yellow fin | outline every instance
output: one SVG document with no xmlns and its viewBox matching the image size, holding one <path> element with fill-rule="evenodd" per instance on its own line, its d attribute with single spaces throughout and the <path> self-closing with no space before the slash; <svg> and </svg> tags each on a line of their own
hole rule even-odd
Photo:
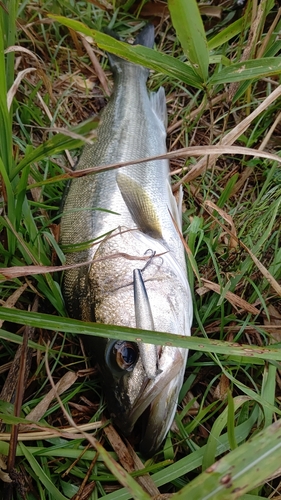
<svg viewBox="0 0 281 500">
<path fill-rule="evenodd" d="M 141 185 L 130 177 L 121 173 L 117 173 L 117 183 L 123 198 L 128 208 L 135 223 L 141 231 L 156 239 L 162 239 L 162 234 L 161 225 L 153 203 L 146 191 Z"/>
</svg>

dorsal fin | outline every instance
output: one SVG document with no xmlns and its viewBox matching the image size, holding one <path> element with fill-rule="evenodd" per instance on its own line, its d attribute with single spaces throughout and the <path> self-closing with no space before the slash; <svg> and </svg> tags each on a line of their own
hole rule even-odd
<svg viewBox="0 0 281 500">
<path fill-rule="evenodd" d="M 171 186 L 168 180 L 167 181 L 167 188 L 169 196 L 170 207 L 169 207 L 177 225 L 179 230 L 182 231 L 182 201 L 183 197 L 182 186 L 180 186 L 179 193 L 179 200 L 177 204 L 177 202 L 174 195 L 173 194 Z"/>
<path fill-rule="evenodd" d="M 137 227 L 143 232 L 156 239 L 162 239 L 162 231 L 160 222 L 153 203 L 146 191 L 140 184 L 127 175 L 119 172 L 116 177 L 117 183 L 123 198 Z"/>
<path fill-rule="evenodd" d="M 164 126 L 163 131 L 166 137 L 166 131 L 168 120 L 166 102 L 165 91 L 163 87 L 160 87 L 158 91 L 157 92 L 153 92 L 149 95 L 150 99 L 151 107 L 153 111 L 163 125 Z"/>
</svg>

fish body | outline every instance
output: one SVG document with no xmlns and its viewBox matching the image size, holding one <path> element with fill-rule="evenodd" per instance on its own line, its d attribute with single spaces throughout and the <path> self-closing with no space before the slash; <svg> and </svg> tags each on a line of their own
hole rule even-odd
<svg viewBox="0 0 281 500">
<path fill-rule="evenodd" d="M 72 269 L 65 272 L 63 286 L 66 303 L 71 316 L 88 321 L 138 328 L 139 340 L 136 344 L 92 337 L 87 342 L 99 364 L 103 376 L 109 409 L 114 420 L 125 434 L 131 433 L 137 420 L 145 411 L 147 418 L 140 449 L 147 455 L 153 454 L 161 444 L 173 420 L 186 364 L 187 350 L 168 346 L 154 346 L 146 343 L 141 331 L 147 329 L 185 335 L 189 335 L 192 318 L 192 301 L 187 277 L 183 246 L 175 224 L 181 225 L 181 215 L 170 187 L 169 176 L 169 164 L 167 160 L 155 160 L 106 171 L 72 180 L 64 205 L 61 223 L 61 245 L 81 244 L 95 239 L 95 245 L 89 245 L 83 250 L 66 254 L 67 265 L 93 261 L 90 265 Z M 76 168 L 82 169 L 154 156 L 166 153 L 166 107 L 164 91 L 161 87 L 157 93 L 148 94 L 146 83 L 149 70 L 111 55 L 110 62 L 114 77 L 114 91 L 102 115 L 97 134 L 97 141 L 92 145 L 86 145 Z M 135 43 L 152 46 L 154 37 L 153 26 L 147 26 L 140 34 Z"/>
</svg>

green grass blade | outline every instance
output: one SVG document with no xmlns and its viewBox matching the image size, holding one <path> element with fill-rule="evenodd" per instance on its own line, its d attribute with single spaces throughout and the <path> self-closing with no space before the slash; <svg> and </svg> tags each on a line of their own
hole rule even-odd
<svg viewBox="0 0 281 500">
<path fill-rule="evenodd" d="M 217 442 L 223 430 L 227 426 L 228 416 L 228 407 L 226 407 L 216 420 L 211 430 L 210 435 L 208 439 L 207 445 L 205 447 L 205 452 L 203 457 L 202 466 L 203 470 L 204 470 L 211 466 L 215 459 L 217 447 Z M 240 396 L 233 399 L 234 410 L 237 410 L 243 405 L 250 401 L 250 398 L 246 396 Z M 256 407 L 255 412 L 256 420 L 258 416 L 258 410 Z"/>
<path fill-rule="evenodd" d="M 228 391 L 228 405 L 227 426 L 227 431 L 230 445 L 231 449 L 236 449 L 237 445 L 235 438 L 235 407 L 234 400 L 230 391 Z"/>
<path fill-rule="evenodd" d="M 0 339 L 3 340 L 19 345 L 23 344 L 22 343 L 22 336 L 0 329 Z M 29 340 L 28 342 L 28 346 L 33 349 L 35 349 L 42 352 L 46 352 L 47 348 L 43 345 L 37 343 L 33 341 Z M 56 355 L 57 351 L 50 349 L 49 348 L 49 352 L 54 355 Z"/>
<path fill-rule="evenodd" d="M 241 81 L 258 79 L 272 75 L 276 75 L 281 73 L 281 57 L 269 57 L 265 58 L 256 60 L 250 60 L 242 62 L 238 62 L 231 65 L 214 74 L 210 79 L 210 85 L 231 83 L 232 82 L 239 82 Z"/>
<path fill-rule="evenodd" d="M 53 19 L 70 28 L 92 37 L 100 48 L 114 54 L 124 58 L 132 62 L 139 64 L 183 81 L 187 84 L 199 89 L 203 89 L 203 83 L 201 78 L 196 74 L 192 68 L 175 58 L 142 46 L 137 45 L 135 46 L 122 42 L 98 31 L 89 28 L 80 22 L 65 18 L 66 17 L 60 16 L 50 15 Z"/>
<path fill-rule="evenodd" d="M 158 487 L 169 484 L 178 478 L 185 475 L 201 466 L 204 453 L 205 453 L 206 445 L 187 456 L 179 460 L 175 463 L 160 471 L 152 475 L 152 479 L 156 485 Z M 235 432 L 235 436 L 238 443 L 242 442 L 247 438 L 252 427 L 255 423 L 257 419 L 257 412 L 254 411 L 248 420 L 236 427 Z M 227 434 L 218 437 L 216 444 L 217 445 L 216 456 L 220 455 L 229 449 L 229 446 Z M 130 497 L 125 489 L 123 489 L 102 497 L 102 500 L 128 500 Z"/>
<path fill-rule="evenodd" d="M 136 342 L 140 341 L 160 345 L 168 345 L 193 349 L 201 351 L 219 353 L 229 355 L 257 357 L 258 358 L 279 361 L 281 360 L 281 350 L 275 347 L 261 347 L 242 345 L 235 343 L 206 339 L 195 337 L 188 337 L 167 333 L 143 330 L 139 330 L 131 328 L 86 322 L 69 318 L 53 316 L 48 314 L 23 311 L 0 307 L 0 318 L 4 320 L 11 321 L 15 323 L 54 330 L 60 330 L 66 333 L 89 335 L 120 340 L 124 339 L 129 341 Z"/>
<path fill-rule="evenodd" d="M 33 423 L 33 422 L 29 420 L 22 417 L 15 417 L 15 416 L 0 412 L 0 417 L 3 422 L 11 425 L 24 424 L 29 424 Z M 43 426 L 46 427 L 46 425 Z M 36 424 L 39 425 L 41 424 Z"/>
<path fill-rule="evenodd" d="M 121 484 L 126 487 L 134 499 L 139 500 L 150 500 L 150 497 L 134 479 L 117 463 L 103 447 L 100 443 L 96 442 L 95 446 L 101 457 L 103 458 L 104 462 L 108 468 Z"/>
<path fill-rule="evenodd" d="M 233 38 L 241 33 L 242 29 L 246 28 L 245 27 L 245 18 L 241 17 L 228 26 L 222 30 L 208 41 L 208 49 L 211 51 L 223 45 Z M 250 22 L 249 20 L 247 24 L 246 22 L 246 27 L 250 26 Z"/>
<path fill-rule="evenodd" d="M 192 65 L 196 73 L 198 73 L 201 79 L 206 83 L 208 76 L 209 54 L 205 32 L 198 6 L 197 1 L 195 0 L 169 0 L 168 3 L 169 9 L 171 14 L 172 22 L 184 52 L 187 56 L 189 61 Z"/>
<path fill-rule="evenodd" d="M 29 451 L 27 447 L 22 443 L 20 443 L 20 447 L 24 455 L 33 471 L 38 479 L 50 493 L 52 496 L 53 500 L 67 500 L 67 498 L 63 495 L 60 492 L 46 474 L 42 468 L 34 457 Z"/>
<path fill-rule="evenodd" d="M 172 497 L 176 500 L 184 500 L 187 498 L 192 498 L 192 500 L 234 500 L 251 490 L 263 482 L 275 472 L 280 467 L 281 445 L 281 420 L 279 420 L 257 435 L 250 441 L 245 443 L 228 454 L 213 465 Z"/>
<path fill-rule="evenodd" d="M 269 404 L 274 405 L 275 400 L 276 386 L 276 379 L 277 367 L 271 364 L 265 366 L 264 370 L 262 387 L 261 394 L 262 398 Z M 264 426 L 267 427 L 272 423 L 274 417 L 274 413 L 267 405 L 263 405 L 263 413 L 262 418 L 264 418 Z"/>
<path fill-rule="evenodd" d="M 70 150 L 78 148 L 84 145 L 83 140 L 76 139 L 66 136 L 60 133 L 52 137 L 47 141 L 36 148 L 31 152 L 24 157 L 18 164 L 14 170 L 13 174 L 13 178 L 27 166 L 34 162 L 42 160 L 50 155 L 54 155 L 62 152 L 66 149 Z"/>
<path fill-rule="evenodd" d="M 15 22 L 15 10 L 16 2 L 7 2 L 7 8 L 11 10 L 11 19 L 3 7 L 1 7 L 0 20 L 0 125 L 0 158 L 2 158 L 9 178 L 13 168 L 12 127 L 12 112 L 8 110 L 7 103 L 7 92 L 14 80 L 14 53 L 7 54 L 7 63 L 6 63 L 4 54 L 5 44 L 9 45 L 9 41 L 14 46 Z"/>
</svg>

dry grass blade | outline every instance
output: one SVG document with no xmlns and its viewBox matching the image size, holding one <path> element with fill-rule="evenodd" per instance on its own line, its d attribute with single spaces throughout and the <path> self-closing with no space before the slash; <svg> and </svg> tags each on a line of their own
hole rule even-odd
<svg viewBox="0 0 281 500">
<path fill-rule="evenodd" d="M 106 0 L 89 0 L 89 2 L 95 5 L 99 8 L 103 10 L 107 10 L 110 11 L 114 8 L 113 5 Z"/>
<path fill-rule="evenodd" d="M 246 45 L 244 49 L 240 61 L 246 61 L 252 58 L 251 56 L 254 52 L 256 47 L 257 40 L 259 36 L 259 27 L 263 17 L 264 5 L 263 7 L 264 0 L 263 0 L 258 7 L 256 17 L 252 21 Z M 235 82 L 229 86 L 228 95 L 228 99 L 230 102 L 233 98 L 236 92 L 239 87 L 239 83 Z"/>
<path fill-rule="evenodd" d="M 81 38 L 82 38 L 82 42 L 87 52 L 92 63 L 94 69 L 103 88 L 106 95 L 110 95 L 110 91 L 105 73 L 102 68 L 93 50 L 91 45 L 83 34 L 80 34 Z"/>
<path fill-rule="evenodd" d="M 55 389 L 51 389 L 37 405 L 30 413 L 26 415 L 26 419 L 36 422 L 40 420 L 43 416 L 49 407 L 51 403 L 56 396 L 56 393 L 60 395 L 68 389 L 74 384 L 78 377 L 76 373 L 69 371 L 62 377 L 60 381 L 56 384 Z M 24 432 L 26 426 L 22 425 L 20 427 L 20 431 Z M 27 427 L 30 428 L 30 426 Z"/>
<path fill-rule="evenodd" d="M 160 494 L 160 493 L 154 482 L 150 476 L 149 474 L 145 474 L 145 475 L 138 478 L 138 482 L 144 487 L 153 498 L 157 498 Z M 132 445 L 128 442 L 127 443 L 127 447 L 130 453 L 134 463 L 134 469 L 137 470 L 141 470 L 145 467 L 144 466 L 138 455 L 136 453 Z"/>
<path fill-rule="evenodd" d="M 126 487 L 131 494 L 133 498 L 145 500 L 149 500 L 150 498 L 147 494 L 138 484 L 110 455 L 100 444 L 92 435 L 82 432 L 82 434 L 97 451 L 102 457 L 106 465 L 119 481 L 122 485 Z M 45 361 L 47 374 L 53 388 L 56 392 L 56 397 L 59 404 L 65 416 L 69 422 L 74 428 L 78 429 L 78 427 L 75 423 L 71 416 L 67 413 L 57 392 L 51 374 L 48 363 L 48 358 L 47 356 L 48 352 L 46 352 Z"/>
<path fill-rule="evenodd" d="M 263 112 L 275 101 L 280 97 L 281 93 L 281 86 L 279 85 L 255 110 L 228 133 L 225 136 L 221 141 L 221 146 L 229 146 L 235 142 L 247 129 L 254 120 L 256 118 Z M 215 164 L 216 160 L 216 156 L 209 158 L 210 153 L 208 153 L 208 156 L 201 159 L 174 187 L 175 190 L 179 188 L 180 184 L 183 182 L 190 182 L 204 172 L 207 167 L 210 168 Z M 259 151 L 255 151 L 254 155 L 250 154 L 253 156 L 259 156 L 263 157 Z M 280 158 L 278 161 L 275 156 L 275 160 L 280 162 Z M 246 153 L 240 153 L 243 154 L 248 154 Z"/>
<path fill-rule="evenodd" d="M 61 428 L 54 429 L 50 429 L 35 423 L 31 423 L 26 425 L 27 429 L 27 425 L 33 429 L 37 428 L 41 430 L 35 431 L 33 430 L 29 432 L 20 432 L 18 435 L 18 441 L 23 441 L 21 442 L 30 441 L 47 440 L 59 437 L 63 437 L 67 439 L 81 439 L 84 435 L 84 433 L 99 429 L 103 427 L 104 423 L 100 421 L 90 423 Z M 11 433 L 6 433 L 2 432 L 0 435 L 0 440 L 9 442 L 11 438 Z"/>
<path fill-rule="evenodd" d="M 219 220 L 215 217 L 213 215 L 207 208 L 205 205 L 205 209 L 220 226 L 221 227 L 246 250 L 258 268 L 271 286 L 281 298 L 281 287 L 274 277 L 272 275 L 253 253 L 248 247 L 229 230 L 225 225 L 221 224 Z"/>
<path fill-rule="evenodd" d="M 82 170 L 77 170 L 69 176 L 72 178 L 82 177 L 94 173 L 101 172 L 122 167 L 155 160 L 166 159 L 174 159 L 183 157 L 198 156 L 205 154 L 216 157 L 219 155 L 228 154 L 239 154 L 264 158 L 281 163 L 281 158 L 278 156 L 270 153 L 258 151 L 254 149 L 238 146 L 222 145 L 220 146 L 208 146 L 188 147 L 173 151 L 166 154 L 137 159 L 124 162 L 116 163 L 94 167 Z M 174 190 L 178 189 L 181 183 L 174 185 Z M 193 167 L 189 174 L 190 174 L 194 171 Z M 280 96 L 281 94 L 281 85 L 280 87 Z"/>
<path fill-rule="evenodd" d="M 6 472 L 7 466 L 6 464 L 0 456 L 0 480 L 4 482 L 5 483 L 12 483 L 12 479 L 11 479 L 9 474 Z"/>
<path fill-rule="evenodd" d="M 176 130 L 181 128 L 185 122 L 187 120 L 191 122 L 194 119 L 204 111 L 211 109 L 216 105 L 219 103 L 224 102 L 227 96 L 227 92 L 220 94 L 212 98 L 206 103 L 203 100 L 201 103 L 196 109 L 192 110 L 188 116 L 189 117 L 184 120 L 184 119 L 177 120 L 167 127 L 167 134 L 168 136 L 173 132 Z"/>
<path fill-rule="evenodd" d="M 228 291 L 223 295 L 234 307 L 250 313 L 256 315 L 260 315 L 260 310 L 255 307 L 240 297 L 233 293 Z M 201 278 L 204 284 L 204 287 L 201 287 L 196 290 L 199 295 L 205 293 L 210 290 L 211 290 L 220 295 L 221 295 L 222 291 L 221 286 L 208 280 Z"/>
<path fill-rule="evenodd" d="M 18 73 L 17 77 L 12 86 L 9 90 L 7 94 L 7 104 L 8 110 L 10 110 L 13 100 L 21 82 L 25 77 L 28 73 L 35 71 L 36 71 L 36 68 L 28 68 L 24 70 L 23 70 Z"/>
<path fill-rule="evenodd" d="M 276 292 L 281 298 L 281 287 L 274 277 L 272 275 L 253 253 L 250 249 L 239 240 L 240 245 L 248 252 L 253 261 L 266 279 L 271 286 Z"/>
<path fill-rule="evenodd" d="M 209 156 L 214 156 L 214 163 L 218 155 L 229 154 L 238 154 L 264 158 L 273 161 L 281 162 L 281 158 L 274 154 L 263 152 L 250 148 L 235 146 L 226 146 L 203 146 L 182 148 L 182 149 L 170 152 L 166 154 L 137 159 L 124 162 L 114 163 L 106 165 L 102 165 L 81 170 L 77 170 L 70 172 L 68 168 L 68 173 L 56 176 L 56 177 L 32 184 L 32 188 L 39 186 L 56 183 L 59 181 L 88 176 L 92 174 L 120 168 L 126 166 L 144 163 L 150 161 L 164 159 L 175 159 L 183 157 L 201 156 L 205 154 Z M 177 191 L 184 180 L 192 173 L 191 177 L 187 180 L 191 180 L 198 176 L 204 170 L 200 169 L 197 173 L 197 166 L 194 166 L 190 171 L 180 182 L 173 185 L 173 190 Z M 196 169 L 196 176 L 192 176 Z M 189 168 L 184 166 L 183 170 Z M 203 160 L 207 164 L 204 156 Z"/>
<path fill-rule="evenodd" d="M 262 58 L 266 49 L 266 48 L 268 45 L 270 38 L 274 31 L 276 27 L 281 16 L 281 8 L 279 8 L 275 17 L 269 28 L 267 33 L 257 51 L 257 58 Z"/>
<path fill-rule="evenodd" d="M 91 260 L 75 264 L 59 266 L 40 266 L 36 265 L 24 266 L 17 266 L 6 268 L 1 268 L 0 278 L 0 282 L 6 279 L 14 279 L 20 277 L 32 275 L 37 275 L 63 271 L 69 269 L 92 265 L 97 262 L 112 259 L 117 259 L 121 257 L 128 260 L 139 260 L 148 261 L 150 257 L 144 256 L 135 256 L 127 254 L 123 252 L 118 252 L 118 253 L 109 255 L 105 257 L 96 258 L 93 262 L 92 258 Z M 160 256 L 167 252 L 156 254 L 155 253 L 155 257 Z M 5 279 L 1 278 L 1 274 L 5 278 Z"/>
<path fill-rule="evenodd" d="M 94 457 L 89 467 L 85 476 L 77 493 L 71 500 L 83 500 L 83 499 L 87 500 L 89 496 L 93 491 L 96 485 L 96 481 L 93 481 L 88 484 L 87 484 L 89 480 L 91 474 L 97 462 L 99 455 L 98 451 Z M 76 462 L 78 462 L 81 457 L 83 456 L 84 452 L 82 452 L 81 456 L 75 462 L 74 460 L 73 466 L 75 466 Z M 68 468 L 67 474 L 71 471 L 72 466 Z M 90 447 L 89 443 L 88 445 L 85 449 L 86 452 L 89 447 Z M 99 444 L 103 445 L 103 438 Z M 66 474 L 65 472 L 64 477 Z"/>
<path fill-rule="evenodd" d="M 96 483 L 93 481 L 89 483 L 84 485 L 84 481 L 88 480 L 87 479 L 87 475 L 84 479 L 82 484 L 81 487 L 78 492 L 75 496 L 70 499 L 73 500 L 89 500 L 90 496 L 93 492 L 96 486 Z M 93 469 L 95 465 L 95 460 L 93 460 L 91 465 L 92 465 Z M 92 471 L 91 466 L 89 469 L 89 473 L 93 472 Z M 98 457 L 98 452 L 97 455 Z"/>
<path fill-rule="evenodd" d="M 95 131 L 91 132 L 91 139 L 87 139 L 86 137 L 72 131 L 64 128 L 54 127 L 46 127 L 45 130 L 48 131 L 64 135 L 70 137 L 74 139 L 77 139 L 82 141 L 86 144 L 92 145 L 93 143 L 93 139 L 92 141 L 93 135 L 94 133 L 95 135 Z M 70 169 L 65 169 L 68 170 L 71 172 L 73 171 Z"/>
<path fill-rule="evenodd" d="M 30 331 L 30 327 L 25 327 L 24 329 L 21 355 L 19 363 L 19 368 L 17 376 L 17 386 L 15 396 L 14 412 L 14 416 L 16 417 L 20 416 L 21 410 L 25 389 L 25 385 L 27 377 L 26 371 L 30 369 L 30 364 L 27 363 L 28 353 L 28 340 Z M 7 472 L 11 475 L 14 470 L 16 459 L 16 452 L 18 440 L 19 428 L 18 424 L 13 424 L 11 430 L 9 445 L 9 449 L 7 461 Z M 6 483 L 6 493 L 5 493 L 7 500 L 13 499 L 13 483 Z M 37 296 L 35 301 L 36 305 L 37 310 L 38 301 Z"/>
<path fill-rule="evenodd" d="M 0 301 L 1 305 L 5 306 L 6 307 L 14 307 L 19 299 L 26 289 L 27 289 L 28 285 L 29 284 L 25 283 L 14 291 L 8 298 L 6 301 Z M 4 321 L 0 320 L 0 329 L 3 325 L 3 322 Z M 3 399 L 3 396 L 2 398 L 0 394 L 0 399 Z"/>
<path fill-rule="evenodd" d="M 266 318 L 264 318 L 264 323 L 267 327 L 267 331 L 270 332 L 271 336 L 271 343 L 276 343 L 274 342 L 280 343 L 281 341 L 281 315 L 277 309 L 272 305 L 274 304 L 269 304 L 268 309 L 268 313 L 270 320 Z M 277 327 L 277 331 L 275 328 L 273 327 Z M 272 326 L 273 328 L 271 332 L 271 330 Z"/>
<path fill-rule="evenodd" d="M 205 206 L 207 206 L 211 208 L 215 211 L 219 213 L 219 214 L 230 226 L 230 230 L 234 237 L 231 236 L 229 242 L 229 248 L 232 249 L 236 248 L 238 244 L 237 241 L 237 233 L 234 222 L 232 217 L 223 210 L 220 208 L 210 200 L 206 200 L 205 202 Z"/>
<path fill-rule="evenodd" d="M 270 128 L 263 139 L 259 147 L 258 146 L 258 151 L 262 151 L 267 145 L 273 133 L 279 124 L 281 120 L 281 112 L 279 113 L 278 113 L 274 121 L 270 127 Z M 243 172 L 240 178 L 235 185 L 233 191 L 233 195 L 237 192 L 239 192 L 241 188 L 245 185 L 246 180 L 251 176 L 252 172 L 253 171 L 251 167 L 246 167 Z"/>
<path fill-rule="evenodd" d="M 199 8 L 201 15 L 207 15 L 205 16 L 215 17 L 220 19 L 222 15 L 222 7 L 218 6 L 206 5 L 201 5 L 203 4 L 199 5 Z"/>
<path fill-rule="evenodd" d="M 140 470 L 144 468 L 143 464 L 139 458 L 138 458 L 133 449 L 128 442 L 127 447 L 122 440 L 117 432 L 112 425 L 109 425 L 104 428 L 104 432 L 117 455 L 121 464 L 126 471 L 130 473 L 136 470 Z M 153 497 L 159 495 L 159 491 L 152 480 L 148 474 L 145 475 L 136 479 L 137 482 L 142 486 L 145 491 Z"/>
<path fill-rule="evenodd" d="M 24 380 L 23 384 L 25 388 L 31 365 L 32 355 L 32 349 L 27 349 L 23 344 L 19 346 L 10 367 L 8 375 L 2 388 L 0 396 L 0 400 L 7 402 L 13 401 L 18 381 L 18 374 L 21 373 L 21 369 L 25 370 L 24 371 Z M 11 296 L 9 298 L 5 304 L 6 307 L 13 307 L 20 296 L 26 289 L 28 285 L 26 284 L 18 288 L 15 293 Z M 34 327 L 30 327 L 24 330 L 24 339 L 27 334 L 27 340 L 33 340 L 35 329 Z M 38 311 L 38 299 L 37 296 L 32 307 L 32 311 Z M 21 368 L 21 367 L 24 360 L 26 366 Z M 1 320 L 1 327 L 3 323 Z"/>
<path fill-rule="evenodd" d="M 13 45 L 14 46 L 10 46 L 3 52 L 6 54 L 13 52 L 18 52 L 26 54 L 32 57 L 38 62 L 39 62 L 39 60 L 36 54 L 30 50 L 26 48 L 21 46 Z"/>
</svg>

